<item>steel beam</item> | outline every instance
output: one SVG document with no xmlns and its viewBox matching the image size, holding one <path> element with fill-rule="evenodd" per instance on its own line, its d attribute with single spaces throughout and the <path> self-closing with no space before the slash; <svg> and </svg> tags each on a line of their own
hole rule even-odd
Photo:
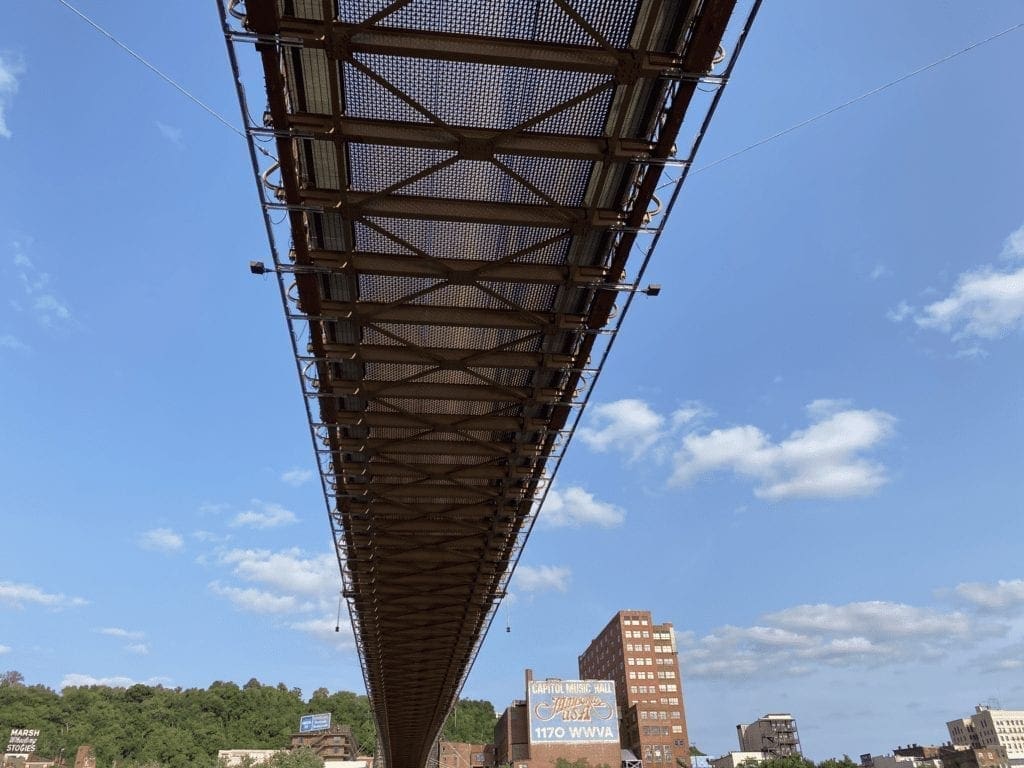
<svg viewBox="0 0 1024 768">
<path fill-rule="evenodd" d="M 334 117 L 317 113 L 299 112 L 289 114 L 285 125 L 274 127 L 279 131 L 287 131 L 295 137 L 396 147 L 421 148 L 455 152 L 464 159 L 485 160 L 504 155 L 511 155 L 597 162 L 634 162 L 647 160 L 654 146 L 653 142 L 637 138 L 537 133 L 513 133 L 501 130 L 459 125 L 441 126 L 425 123 L 374 120 L 343 116 Z"/>
<path fill-rule="evenodd" d="M 347 302 L 332 300 L 321 300 L 319 317 L 330 320 L 350 320 L 365 323 L 391 323 L 465 327 L 481 329 L 497 328 L 516 329 L 533 329 L 553 331 L 582 329 L 584 317 L 579 315 L 512 309 L 486 309 L 428 304 L 386 304 L 371 302 Z"/>
</svg>

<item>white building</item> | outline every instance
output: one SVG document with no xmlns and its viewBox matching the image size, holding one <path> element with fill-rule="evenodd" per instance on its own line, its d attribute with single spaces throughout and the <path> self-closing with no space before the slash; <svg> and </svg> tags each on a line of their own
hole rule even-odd
<svg viewBox="0 0 1024 768">
<path fill-rule="evenodd" d="M 765 759 L 763 753 L 759 751 L 754 752 L 748 751 L 740 751 L 736 752 L 730 752 L 720 757 L 708 760 L 711 768 L 736 768 L 742 763 L 750 761 L 759 763 Z"/>
<path fill-rule="evenodd" d="M 1014 766 L 1024 766 L 1024 710 L 1004 710 L 978 705 L 974 714 L 965 718 L 949 721 L 947 726 L 952 743 L 956 745 L 979 747 L 998 747 L 1003 749 L 1010 764 Z"/>
<path fill-rule="evenodd" d="M 245 758 L 247 757 L 256 765 L 266 763 L 278 752 L 284 750 L 266 749 L 231 749 L 231 750 L 218 750 L 218 764 L 222 764 L 229 768 L 242 765 Z"/>
</svg>

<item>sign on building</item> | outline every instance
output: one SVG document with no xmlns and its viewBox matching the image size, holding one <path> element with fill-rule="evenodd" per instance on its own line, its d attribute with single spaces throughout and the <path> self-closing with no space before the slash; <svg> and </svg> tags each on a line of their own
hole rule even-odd
<svg viewBox="0 0 1024 768">
<path fill-rule="evenodd" d="M 329 730 L 331 726 L 331 713 L 322 713 L 318 714 L 305 715 L 300 718 L 300 724 L 299 731 L 302 733 Z"/>
<path fill-rule="evenodd" d="M 529 682 L 528 701 L 530 736 L 531 743 L 619 743 L 618 717 L 614 685 L 614 681 L 576 680 L 546 680 Z"/>
<path fill-rule="evenodd" d="M 26 759 L 35 751 L 36 745 L 40 733 L 39 729 L 12 728 L 8 740 L 5 752 L 5 757 L 21 758 Z"/>
</svg>

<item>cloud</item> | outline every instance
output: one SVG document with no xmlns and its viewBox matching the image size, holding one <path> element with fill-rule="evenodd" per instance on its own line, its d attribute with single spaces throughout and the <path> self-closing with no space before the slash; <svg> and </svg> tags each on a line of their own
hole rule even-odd
<svg viewBox="0 0 1024 768">
<path fill-rule="evenodd" d="M 630 453 L 633 458 L 638 458 L 660 439 L 664 418 L 653 410 L 646 402 L 638 399 L 623 399 L 617 401 L 596 405 L 589 410 L 589 424 L 580 428 L 577 433 L 583 442 L 596 451 L 603 452 L 612 447 Z"/>
<path fill-rule="evenodd" d="M 582 525 L 597 525 L 603 527 L 614 527 L 623 523 L 625 514 L 621 508 L 598 500 L 590 493 L 578 486 L 571 486 L 563 490 L 553 488 L 549 491 L 539 514 L 539 521 L 544 525 L 550 527 L 578 527 Z"/>
<path fill-rule="evenodd" d="M 28 351 L 30 347 L 12 334 L 2 334 L 0 337 L 0 349 L 8 349 L 16 351 Z"/>
<path fill-rule="evenodd" d="M 12 650 L 10 646 L 2 645 L 0 645 L 0 655 L 2 655 L 8 653 Z"/>
<path fill-rule="evenodd" d="M 72 321 L 72 313 L 67 303 L 51 289 L 51 278 L 49 274 L 37 268 L 26 252 L 29 241 L 19 241 L 13 242 L 14 254 L 12 261 L 22 288 L 23 300 L 15 303 L 17 309 L 28 309 L 33 313 L 40 324 L 50 328 L 68 324 Z"/>
<path fill-rule="evenodd" d="M 1000 580 L 993 584 L 974 582 L 959 583 L 952 592 L 959 598 L 982 610 L 990 612 L 1003 612 L 1024 607 L 1024 580 L 1020 579 L 1013 580 Z"/>
<path fill-rule="evenodd" d="M 922 328 L 936 330 L 949 334 L 955 342 L 969 338 L 994 339 L 1013 331 L 1024 331 L 1024 267 L 998 268 L 992 265 L 985 265 L 975 270 L 962 273 L 948 296 L 926 306 L 914 316 L 915 323 Z M 1007 236 L 1001 255 L 1003 260 L 1018 261 L 1024 258 L 1024 225 Z"/>
<path fill-rule="evenodd" d="M 895 307 L 889 310 L 886 314 L 887 319 L 893 322 L 899 323 L 912 316 L 914 312 L 914 308 L 903 299 Z"/>
<path fill-rule="evenodd" d="M 859 636 L 871 639 L 888 639 L 904 637 L 963 637 L 970 633 L 971 625 L 967 616 L 960 612 L 947 612 L 884 601 L 865 601 L 836 606 L 828 604 L 805 604 L 766 615 L 765 619 L 770 623 L 792 631 Z"/>
<path fill-rule="evenodd" d="M 974 644 L 985 635 L 967 614 L 885 601 L 866 601 L 835 605 L 829 604 L 800 605 L 761 616 L 753 627 L 723 626 L 699 638 L 688 632 L 678 635 L 681 662 L 686 676 L 692 678 L 724 679 L 806 674 L 828 667 L 875 669 L 877 665 L 941 657 L 954 647 L 959 651 Z"/>
<path fill-rule="evenodd" d="M 755 496 L 772 500 L 799 498 L 840 498 L 868 494 L 876 490 L 887 481 L 884 466 L 863 457 L 862 453 L 874 449 L 894 433 L 895 418 L 881 410 L 850 410 L 845 401 L 817 400 L 807 406 L 808 416 L 817 420 L 805 429 L 792 432 L 788 438 L 776 443 L 756 426 L 748 425 L 719 429 L 703 434 L 694 432 L 686 435 L 674 457 L 674 470 L 669 482 L 673 485 L 684 486 L 723 470 L 756 480 Z"/>
<path fill-rule="evenodd" d="M 152 677 L 143 681 L 137 681 L 127 676 L 119 676 L 97 677 L 91 675 L 78 673 L 70 673 L 65 675 L 60 684 L 60 688 L 98 686 L 103 686 L 115 688 L 127 688 L 140 683 L 151 685 L 162 685 L 170 682 L 170 678 L 162 677 Z"/>
<path fill-rule="evenodd" d="M 155 124 L 160 134 L 168 141 L 178 146 L 182 146 L 183 132 L 180 128 L 162 123 L 161 121 L 155 121 Z"/>
<path fill-rule="evenodd" d="M 300 468 L 293 468 L 283 472 L 280 478 L 282 482 L 297 487 L 309 482 L 313 476 L 312 470 Z"/>
<path fill-rule="evenodd" d="M 209 584 L 210 590 L 216 595 L 227 598 L 237 607 L 248 612 L 267 614 L 276 614 L 302 612 L 311 609 L 312 605 L 308 603 L 302 603 L 293 595 L 278 594 L 254 588 L 242 588 L 227 586 L 215 581 Z"/>
<path fill-rule="evenodd" d="M 276 503 L 251 500 L 251 504 L 254 508 L 237 513 L 229 525 L 235 527 L 249 527 L 259 529 L 265 529 L 279 527 L 297 522 L 297 517 L 293 512 Z"/>
<path fill-rule="evenodd" d="M 18 90 L 19 78 L 24 72 L 25 68 L 22 62 L 13 60 L 10 56 L 0 55 L 0 137 L 11 139 L 12 135 L 7 122 L 7 111 L 11 101 Z"/>
<path fill-rule="evenodd" d="M 125 650 L 136 655 L 149 655 L 149 648 L 147 644 L 143 643 L 133 643 L 125 646 Z"/>
<path fill-rule="evenodd" d="M 144 532 L 139 538 L 139 545 L 144 549 L 167 552 L 176 552 L 182 550 L 184 546 L 184 538 L 179 534 L 168 528 L 157 528 Z"/>
<path fill-rule="evenodd" d="M 883 277 L 888 277 L 892 275 L 892 272 L 886 265 L 879 263 L 872 270 L 869 275 L 869 279 L 873 281 L 877 280 Z"/>
<path fill-rule="evenodd" d="M 18 609 L 24 608 L 28 604 L 54 608 L 77 607 L 87 605 L 88 601 L 79 597 L 70 597 L 63 594 L 45 592 L 40 588 L 30 584 L 7 581 L 0 581 L 0 603 Z"/>
<path fill-rule="evenodd" d="M 289 625 L 291 629 L 305 633 L 322 642 L 342 651 L 350 651 L 355 650 L 355 641 L 351 624 L 347 619 L 343 619 L 339 625 L 334 617 L 328 617 L 294 622 Z"/>
<path fill-rule="evenodd" d="M 140 631 L 132 631 L 117 627 L 98 628 L 97 632 L 104 635 L 126 639 L 140 639 L 144 637 L 144 633 Z"/>
<path fill-rule="evenodd" d="M 519 589 L 526 592 L 534 592 L 552 590 L 567 592 L 571 572 L 569 568 L 560 566 L 536 566 L 520 565 L 515 569 L 514 578 L 515 586 Z"/>
<path fill-rule="evenodd" d="M 220 562 L 231 567 L 235 575 L 244 580 L 264 585 L 283 593 L 310 596 L 328 596 L 332 602 L 340 588 L 340 577 L 336 557 L 332 554 L 307 557 L 297 548 L 275 552 L 253 549 L 233 549 L 220 554 Z"/>
</svg>

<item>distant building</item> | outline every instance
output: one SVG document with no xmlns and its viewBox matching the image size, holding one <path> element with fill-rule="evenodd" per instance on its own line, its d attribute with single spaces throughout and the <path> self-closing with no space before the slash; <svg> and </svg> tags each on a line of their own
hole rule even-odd
<svg viewBox="0 0 1024 768">
<path fill-rule="evenodd" d="M 253 764 L 258 765 L 269 762 L 273 755 L 283 750 L 269 749 L 230 749 L 228 750 L 219 750 L 217 756 L 218 764 L 222 763 L 229 768 L 243 764 L 247 757 Z"/>
<path fill-rule="evenodd" d="M 943 768 L 942 762 L 939 758 L 939 747 L 920 747 L 916 745 L 912 747 L 903 747 L 895 749 L 892 755 L 873 756 L 869 754 L 860 755 L 861 765 L 865 768 Z"/>
<path fill-rule="evenodd" d="M 949 745 L 941 748 L 940 752 L 943 768 L 1009 768 L 1010 764 L 1005 751 L 1000 747 L 968 747 L 961 745 Z"/>
<path fill-rule="evenodd" d="M 740 751 L 744 753 L 759 753 L 765 757 L 783 757 L 802 754 L 795 719 L 789 713 L 768 713 L 749 724 L 736 726 Z"/>
<path fill-rule="evenodd" d="M 494 744 L 474 744 L 443 741 L 439 740 L 436 758 L 438 768 L 490 768 L 494 763 Z"/>
<path fill-rule="evenodd" d="M 709 762 L 712 768 L 737 768 L 740 764 L 753 762 L 758 764 L 765 759 L 764 755 L 759 751 L 737 751 L 735 752 L 730 752 L 720 757 L 711 759 Z"/>
<path fill-rule="evenodd" d="M 291 749 L 306 747 L 312 749 L 318 756 L 334 765 L 339 762 L 354 763 L 358 762 L 358 748 L 351 728 L 346 725 L 334 725 L 325 730 L 295 733 L 291 737 Z M 338 768 L 354 768 L 347 766 L 338 766 Z"/>
<path fill-rule="evenodd" d="M 947 726 L 952 743 L 959 746 L 1002 748 L 1011 766 L 1024 766 L 1024 710 L 1004 710 L 978 705 L 973 715 L 948 722 Z"/>
<path fill-rule="evenodd" d="M 509 765 L 513 768 L 553 768 L 559 759 L 575 762 L 584 758 L 592 768 L 637 768 L 631 754 L 624 760 L 620 744 L 614 682 L 607 680 L 564 680 L 558 679 L 534 680 L 532 670 L 526 670 L 527 699 L 514 701 L 499 718 L 495 727 L 493 760 L 495 765 Z"/>
<path fill-rule="evenodd" d="M 674 629 L 671 623 L 655 624 L 649 611 L 628 610 L 618 612 L 579 657 L 579 671 L 581 678 L 614 680 L 620 716 L 620 733 L 622 746 L 642 761 L 646 768 L 677 765 L 676 760 L 689 761 L 689 744 L 686 724 L 682 685 Z"/>
</svg>

